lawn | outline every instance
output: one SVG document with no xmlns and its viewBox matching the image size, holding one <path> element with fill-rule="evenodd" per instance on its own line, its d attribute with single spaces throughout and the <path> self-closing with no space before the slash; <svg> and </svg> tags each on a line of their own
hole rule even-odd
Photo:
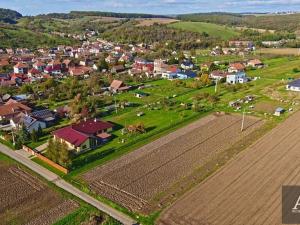
<svg viewBox="0 0 300 225">
<path fill-rule="evenodd" d="M 300 69 L 300 58 L 296 57 L 287 57 L 283 58 L 276 58 L 267 60 L 263 60 L 266 65 L 266 67 L 262 69 L 254 70 L 246 72 L 249 76 L 254 77 L 254 76 L 259 77 L 279 80 L 291 78 L 299 78 L 300 76 L 300 72 L 296 72 L 292 71 L 297 68 L 298 69 Z"/>
<path fill-rule="evenodd" d="M 228 27 L 210 23 L 198 22 L 184 22 L 180 21 L 180 22 L 173 23 L 167 26 L 170 26 L 168 27 L 184 30 L 196 32 L 201 33 L 207 33 L 209 36 L 219 38 L 224 40 L 228 40 L 233 38 L 239 36 L 239 32 L 234 30 L 234 29 Z"/>
</svg>

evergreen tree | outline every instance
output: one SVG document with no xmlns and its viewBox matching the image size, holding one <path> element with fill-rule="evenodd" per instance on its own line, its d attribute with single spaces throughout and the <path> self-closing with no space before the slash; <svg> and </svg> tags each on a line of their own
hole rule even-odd
<svg viewBox="0 0 300 225">
<path fill-rule="evenodd" d="M 39 141 L 39 137 L 37 132 L 34 128 L 31 134 L 31 140 L 34 142 L 38 142 Z"/>
<path fill-rule="evenodd" d="M 43 131 L 40 125 L 39 126 L 37 132 L 38 137 L 42 137 L 43 135 Z"/>
<path fill-rule="evenodd" d="M 64 142 L 60 144 L 59 155 L 59 164 L 64 166 L 68 168 L 71 164 L 72 160 L 71 162 L 71 152 L 68 148 L 67 144 Z"/>
</svg>

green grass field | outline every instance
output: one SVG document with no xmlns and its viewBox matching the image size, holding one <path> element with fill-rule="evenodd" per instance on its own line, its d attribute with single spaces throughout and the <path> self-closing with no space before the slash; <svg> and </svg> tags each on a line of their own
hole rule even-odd
<svg viewBox="0 0 300 225">
<path fill-rule="evenodd" d="M 224 40 L 228 40 L 235 37 L 239 35 L 239 32 L 238 32 L 231 28 L 224 26 L 210 23 L 198 22 L 177 22 L 169 25 L 167 26 L 174 28 L 201 33 L 206 32 L 209 36 L 219 38 Z"/>
</svg>

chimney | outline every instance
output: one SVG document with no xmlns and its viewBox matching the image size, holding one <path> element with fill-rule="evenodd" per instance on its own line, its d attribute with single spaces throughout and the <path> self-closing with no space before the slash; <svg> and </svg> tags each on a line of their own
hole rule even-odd
<svg viewBox="0 0 300 225">
<path fill-rule="evenodd" d="M 97 119 L 95 117 L 94 120 L 95 124 L 97 121 Z"/>
<path fill-rule="evenodd" d="M 84 119 L 85 123 L 87 120 L 86 116 Z"/>
</svg>

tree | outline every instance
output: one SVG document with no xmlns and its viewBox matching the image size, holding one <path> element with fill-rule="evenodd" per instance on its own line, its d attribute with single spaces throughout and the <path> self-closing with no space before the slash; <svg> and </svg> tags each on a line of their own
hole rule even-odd
<svg viewBox="0 0 300 225">
<path fill-rule="evenodd" d="M 39 137 L 37 132 L 34 128 L 31 134 L 30 133 L 31 139 L 33 142 L 38 142 L 39 141 Z"/>
<path fill-rule="evenodd" d="M 105 60 L 106 59 L 102 58 L 99 63 L 98 66 L 98 70 L 100 71 L 104 70 L 108 70 L 109 69 L 109 65 L 108 64 Z"/>
<path fill-rule="evenodd" d="M 37 132 L 38 137 L 44 136 L 43 135 L 43 131 L 40 125 L 39 126 Z"/>
<path fill-rule="evenodd" d="M 68 168 L 68 166 L 69 168 L 72 162 L 71 157 L 71 152 L 68 147 L 66 143 L 65 142 L 61 142 L 63 143 L 60 143 L 59 153 L 59 157 L 58 161 L 60 165 L 62 165 Z"/>
<path fill-rule="evenodd" d="M 211 81 L 209 78 L 209 75 L 207 74 L 205 74 L 200 77 L 200 81 L 201 81 L 203 85 L 211 85 L 212 82 Z"/>
<path fill-rule="evenodd" d="M 20 143 L 24 144 L 30 140 L 30 134 L 25 126 L 23 125 L 19 131 L 17 133 L 17 138 L 20 142 Z"/>
</svg>

